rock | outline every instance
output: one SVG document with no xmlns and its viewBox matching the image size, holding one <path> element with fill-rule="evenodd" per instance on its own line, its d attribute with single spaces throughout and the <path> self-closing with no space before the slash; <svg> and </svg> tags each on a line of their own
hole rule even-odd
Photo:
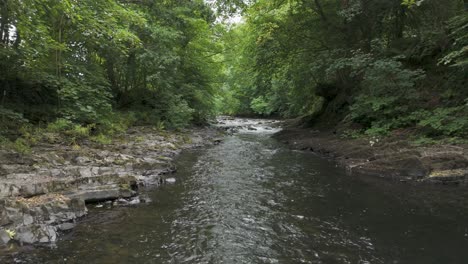
<svg viewBox="0 0 468 264">
<path fill-rule="evenodd" d="M 83 164 L 91 163 L 91 160 L 87 157 L 77 156 L 79 157 L 74 158 L 76 159 L 71 160 L 76 164 L 82 165 Z"/>
<path fill-rule="evenodd" d="M 57 239 L 57 235 L 56 230 L 54 227 L 50 226 L 43 226 L 40 230 L 42 235 L 40 239 L 39 240 L 40 243 L 44 243 L 55 242 Z"/>
<path fill-rule="evenodd" d="M 305 217 L 301 215 L 293 215 L 293 217 L 299 220 L 303 220 Z"/>
<path fill-rule="evenodd" d="M 139 128 L 134 130 L 135 136 L 144 139 L 139 141 L 106 145 L 104 151 L 102 144 L 95 148 L 92 142 L 83 142 L 81 150 L 75 150 L 59 143 L 45 142 L 34 146 L 32 158 L 24 157 L 9 151 L 0 150 L 0 198 L 5 199 L 0 201 L 0 226 L 10 228 L 16 232 L 15 238 L 23 244 L 54 242 L 57 238 L 57 230 L 62 231 L 74 228 L 74 220 L 87 214 L 86 202 L 112 201 L 116 199 L 122 204 L 129 205 L 152 202 L 150 198 L 146 195 L 134 198 L 139 184 L 163 184 L 165 175 L 174 172 L 176 168 L 172 163 L 173 157 L 179 153 L 182 147 L 189 148 L 195 141 L 198 146 L 210 142 L 218 143 L 222 142 L 218 132 L 214 128 L 208 136 L 206 131 L 201 129 L 189 136 L 191 140 L 187 140 L 186 135 L 172 134 L 162 134 L 150 129 L 146 130 Z M 0 239 L 8 240 L 8 233 L 0 228 Z M 166 183 L 175 183 L 175 178 L 167 178 Z"/>
<path fill-rule="evenodd" d="M 176 183 L 176 179 L 172 177 L 173 178 L 166 178 L 164 181 L 165 183 L 172 184 Z"/>
<path fill-rule="evenodd" d="M 439 171 L 459 169 L 468 168 L 468 161 L 463 155 L 454 153 L 438 153 L 435 155 L 427 156 L 422 158 L 423 164 L 435 171 Z"/>
<path fill-rule="evenodd" d="M 57 226 L 58 230 L 63 231 L 67 231 L 72 229 L 77 225 L 73 223 L 64 223 L 62 224 L 61 224 Z"/>
<path fill-rule="evenodd" d="M 16 229 L 16 234 L 14 238 L 22 244 L 32 244 L 37 242 L 42 243 L 56 242 L 57 236 L 56 230 L 54 227 L 46 225 L 32 225 L 28 226 L 21 226 Z"/>
<path fill-rule="evenodd" d="M 134 199 L 130 200 L 128 204 L 131 205 L 136 205 L 141 203 L 140 199 L 138 198 L 140 197 L 135 197 Z"/>
<path fill-rule="evenodd" d="M 91 169 L 87 168 L 83 168 L 85 169 L 80 169 L 79 172 L 81 177 L 85 178 L 89 178 L 93 176 Z"/>
<path fill-rule="evenodd" d="M 152 201 L 150 197 L 148 195 L 144 194 L 139 196 L 141 203 L 150 203 Z"/>
<path fill-rule="evenodd" d="M 12 207 L 5 207 L 5 210 L 10 223 L 18 222 L 22 222 L 23 218 L 23 214 L 20 210 L 20 209 Z"/>
<path fill-rule="evenodd" d="M 26 225 L 30 225 L 34 223 L 34 219 L 31 215 L 27 214 L 24 214 L 23 217 L 23 225 L 28 226 Z"/>
<path fill-rule="evenodd" d="M 435 170 L 430 173 L 428 177 L 423 180 L 425 181 L 435 183 L 441 183 L 445 184 L 454 183 L 458 184 L 459 183 L 465 182 L 468 177 L 468 169 L 455 169 L 453 170 Z"/>
<path fill-rule="evenodd" d="M 10 224 L 11 222 L 5 209 L 5 207 L 0 206 L 0 226 L 4 226 Z"/>
<path fill-rule="evenodd" d="M 11 240 L 10 236 L 9 235 L 6 231 L 6 230 L 1 229 L 0 232 L 0 246 L 5 245 Z"/>
<path fill-rule="evenodd" d="M 20 189 L 20 194 L 24 197 L 31 197 L 39 195 L 45 194 L 48 192 L 46 184 L 36 183 L 27 183 L 29 184 L 22 185 Z"/>
<path fill-rule="evenodd" d="M 77 218 L 81 217 L 87 214 L 87 209 L 84 200 L 75 198 L 70 200 L 70 208 Z"/>
<path fill-rule="evenodd" d="M 416 156 L 400 157 L 395 156 L 387 159 L 381 159 L 368 162 L 355 167 L 350 167 L 349 170 L 354 173 L 363 174 L 373 176 L 382 176 L 391 177 L 395 179 L 402 179 L 406 180 L 415 179 L 419 179 L 424 177 L 428 174 L 428 170 L 423 165 L 420 159 Z"/>
<path fill-rule="evenodd" d="M 214 140 L 213 138 L 213 143 L 216 145 L 220 144 L 223 140 L 224 139 L 219 138 L 215 138 Z"/>
<path fill-rule="evenodd" d="M 120 188 L 118 187 L 113 187 L 115 188 L 101 189 L 94 189 L 82 190 L 74 192 L 67 195 L 70 197 L 88 202 L 98 202 L 106 200 L 114 200 L 119 198 L 121 193 L 120 192 Z"/>
<path fill-rule="evenodd" d="M 115 200 L 113 204 L 114 206 L 123 205 L 128 205 L 129 203 L 128 201 L 122 198 L 118 198 L 120 199 Z"/>
<path fill-rule="evenodd" d="M 39 240 L 35 234 L 34 234 L 31 226 L 20 226 L 16 231 L 15 240 L 19 241 L 22 245 L 24 243 L 28 244 L 32 244 L 39 241 Z"/>
</svg>

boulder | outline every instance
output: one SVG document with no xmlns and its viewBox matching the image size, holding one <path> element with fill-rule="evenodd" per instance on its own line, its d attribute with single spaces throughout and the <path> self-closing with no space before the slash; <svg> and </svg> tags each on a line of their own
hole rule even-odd
<svg viewBox="0 0 468 264">
<path fill-rule="evenodd" d="M 31 244 L 39 242 L 40 243 L 46 243 L 55 242 L 57 238 L 56 228 L 51 226 L 45 225 L 30 225 L 28 226 L 21 226 L 16 229 L 15 241 L 16 240 L 23 244 Z"/>
</svg>

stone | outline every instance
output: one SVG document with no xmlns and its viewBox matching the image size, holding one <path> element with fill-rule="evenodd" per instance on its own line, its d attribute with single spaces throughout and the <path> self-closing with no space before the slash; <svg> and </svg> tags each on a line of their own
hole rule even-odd
<svg viewBox="0 0 468 264">
<path fill-rule="evenodd" d="M 26 184 L 21 186 L 20 190 L 20 194 L 24 197 L 31 197 L 47 193 L 47 188 L 43 185 L 39 183 L 29 183 L 31 184 Z"/>
<path fill-rule="evenodd" d="M 4 207 L 0 207 L 0 226 L 4 226 L 10 224 L 11 222 L 11 221 L 8 216 L 8 215 L 5 210 Z"/>
<path fill-rule="evenodd" d="M 23 216 L 22 212 L 17 208 L 11 207 L 6 207 L 5 210 L 8 216 L 9 221 L 12 222 L 22 222 Z"/>
<path fill-rule="evenodd" d="M 176 179 L 172 177 L 171 178 L 167 178 L 165 179 L 165 183 L 172 184 L 176 183 Z"/>
<path fill-rule="evenodd" d="M 9 235 L 6 231 L 6 230 L 1 229 L 3 230 L 0 230 L 0 246 L 5 245 L 11 240 L 10 236 Z"/>
<path fill-rule="evenodd" d="M 131 205 L 136 205 L 141 203 L 140 199 L 138 198 L 140 197 L 135 197 L 134 199 L 130 200 L 128 204 Z"/>
<path fill-rule="evenodd" d="M 56 230 L 54 227 L 46 225 L 31 225 L 29 226 L 20 226 L 16 231 L 15 239 L 22 244 L 32 244 L 37 242 L 41 243 L 45 243 L 54 242 L 57 240 L 57 235 Z"/>
<path fill-rule="evenodd" d="M 39 241 L 39 240 L 35 234 L 34 234 L 31 226 L 22 226 L 18 228 L 17 227 L 16 232 L 15 239 L 21 243 L 21 244 L 25 243 L 28 244 L 32 244 Z"/>
<path fill-rule="evenodd" d="M 150 197 L 146 194 L 142 194 L 141 196 L 140 194 L 140 202 L 145 203 L 151 203 L 151 198 L 148 198 Z"/>
<path fill-rule="evenodd" d="M 81 217 L 87 214 L 87 209 L 84 200 L 75 198 L 76 199 L 71 199 L 70 203 L 70 207 L 76 216 L 77 217 Z"/>
<path fill-rule="evenodd" d="M 89 178 L 93 176 L 92 173 L 91 169 L 87 168 L 83 168 L 85 169 L 80 169 L 79 172 L 81 177 L 85 178 Z"/>
<path fill-rule="evenodd" d="M 76 157 L 73 161 L 74 161 L 74 163 L 82 165 L 83 164 L 89 163 L 92 161 L 87 157 L 80 156 Z"/>
<path fill-rule="evenodd" d="M 423 164 L 430 168 L 430 169 L 435 171 L 454 170 L 459 169 L 468 168 L 468 161 L 463 155 L 455 153 L 438 153 L 435 155 L 423 157 L 422 160 Z"/>
<path fill-rule="evenodd" d="M 45 228 L 43 229 L 48 238 L 48 241 L 46 242 L 55 242 L 57 240 L 57 236 L 56 229 L 54 227 L 50 226 L 45 226 Z"/>
<path fill-rule="evenodd" d="M 122 198 L 120 198 L 114 201 L 114 206 L 123 205 L 128 205 L 129 203 L 128 201 Z"/>
<path fill-rule="evenodd" d="M 63 231 L 67 231 L 72 229 L 77 225 L 74 223 L 63 223 L 57 226 L 58 230 Z"/>
<path fill-rule="evenodd" d="M 24 214 L 23 217 L 23 225 L 28 226 L 26 225 L 30 225 L 34 223 L 34 218 L 29 214 Z"/>
<path fill-rule="evenodd" d="M 107 200 L 114 200 L 120 198 L 120 197 L 127 198 L 135 196 L 136 192 L 132 190 L 128 189 L 123 189 L 117 186 L 113 187 L 112 185 L 107 188 L 99 189 L 90 189 L 77 191 L 69 194 L 68 196 L 73 198 L 77 198 L 85 201 L 86 202 L 99 202 Z"/>
</svg>

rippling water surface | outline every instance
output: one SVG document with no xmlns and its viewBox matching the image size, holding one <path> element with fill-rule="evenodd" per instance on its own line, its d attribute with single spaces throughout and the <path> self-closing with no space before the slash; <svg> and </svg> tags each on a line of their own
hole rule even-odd
<svg viewBox="0 0 468 264">
<path fill-rule="evenodd" d="M 332 162 L 309 153 L 288 150 L 269 137 L 268 130 L 252 131 L 229 136 L 219 145 L 203 150 L 195 150 L 184 153 L 179 159 L 175 185 L 167 185 L 149 192 L 153 203 L 131 207 L 123 207 L 110 210 L 105 207 L 91 210 L 91 214 L 72 232 L 62 237 L 55 247 L 35 248 L 21 252 L 9 260 L 24 263 L 468 263 L 468 218 L 465 210 L 453 205 L 448 206 L 436 198 L 449 199 L 442 193 L 454 191 L 450 189 L 440 191 L 422 190 L 423 195 L 415 194 L 415 188 L 368 181 L 349 176 Z"/>
</svg>

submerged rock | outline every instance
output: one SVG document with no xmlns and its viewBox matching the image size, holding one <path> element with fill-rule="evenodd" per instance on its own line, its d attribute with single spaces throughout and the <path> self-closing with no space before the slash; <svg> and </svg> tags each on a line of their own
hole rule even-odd
<svg viewBox="0 0 468 264">
<path fill-rule="evenodd" d="M 165 181 L 165 183 L 172 184 L 176 183 L 176 178 L 170 177 L 172 178 L 167 178 L 163 181 Z"/>
</svg>

